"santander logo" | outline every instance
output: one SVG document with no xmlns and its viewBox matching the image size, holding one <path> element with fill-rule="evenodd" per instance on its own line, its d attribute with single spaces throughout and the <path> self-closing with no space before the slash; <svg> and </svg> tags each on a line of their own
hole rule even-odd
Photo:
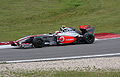
<svg viewBox="0 0 120 77">
<path fill-rule="evenodd" d="M 75 39 L 66 39 L 66 41 L 70 41 Z"/>
</svg>

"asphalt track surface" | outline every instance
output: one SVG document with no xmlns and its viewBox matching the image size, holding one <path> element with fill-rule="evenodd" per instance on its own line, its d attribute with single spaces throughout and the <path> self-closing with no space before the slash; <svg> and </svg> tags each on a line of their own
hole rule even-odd
<svg viewBox="0 0 120 77">
<path fill-rule="evenodd" d="M 58 46 L 52 46 L 40 48 L 32 48 L 26 49 L 12 48 L 4 49 L 0 49 L 0 61 L 6 61 L 21 60 L 39 59 L 50 58 L 66 57 L 77 56 L 81 56 L 92 55 L 107 54 L 116 53 L 120 53 L 120 39 L 114 39 L 110 40 L 101 40 L 94 42 L 96 43 L 90 44 L 80 44 L 74 45 Z"/>
</svg>

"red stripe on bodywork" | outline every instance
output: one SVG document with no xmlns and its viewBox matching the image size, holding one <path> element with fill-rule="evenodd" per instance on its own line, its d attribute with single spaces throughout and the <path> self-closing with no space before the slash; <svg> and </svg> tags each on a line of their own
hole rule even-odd
<svg viewBox="0 0 120 77">
<path fill-rule="evenodd" d="M 26 37 L 22 39 L 17 40 L 16 42 L 17 42 L 27 39 L 31 37 L 44 36 L 42 34 L 40 35 L 31 35 Z"/>
</svg>

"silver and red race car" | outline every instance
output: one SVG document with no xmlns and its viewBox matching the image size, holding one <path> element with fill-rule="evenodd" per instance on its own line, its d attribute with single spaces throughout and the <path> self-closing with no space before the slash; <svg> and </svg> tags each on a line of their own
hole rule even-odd
<svg viewBox="0 0 120 77">
<path fill-rule="evenodd" d="M 20 39 L 16 41 L 11 42 L 11 46 L 19 46 L 21 48 L 26 48 L 31 47 L 40 48 L 46 46 L 53 45 L 57 45 L 72 44 L 78 44 L 83 43 L 90 44 L 94 43 L 95 39 L 94 34 L 94 27 L 92 27 L 89 25 L 82 25 L 78 27 L 80 28 L 80 30 L 76 30 L 75 28 L 70 27 L 66 27 L 62 26 L 60 29 L 60 31 L 55 31 L 57 32 L 47 34 L 33 35 L 27 36 Z"/>
</svg>

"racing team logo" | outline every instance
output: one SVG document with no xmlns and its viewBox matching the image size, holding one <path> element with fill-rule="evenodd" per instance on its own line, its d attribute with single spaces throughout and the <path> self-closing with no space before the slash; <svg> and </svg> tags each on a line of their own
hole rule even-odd
<svg viewBox="0 0 120 77">
<path fill-rule="evenodd" d="M 65 39 L 62 35 L 58 40 L 58 41 L 62 42 L 66 40 Z"/>
</svg>

